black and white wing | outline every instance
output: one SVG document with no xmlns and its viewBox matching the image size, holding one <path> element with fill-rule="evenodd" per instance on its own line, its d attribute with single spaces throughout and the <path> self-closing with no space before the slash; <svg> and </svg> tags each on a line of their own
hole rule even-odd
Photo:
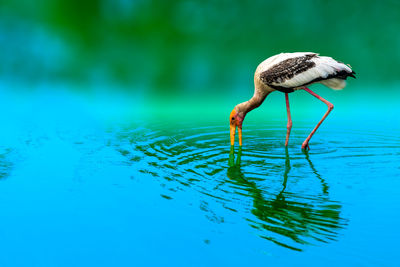
<svg viewBox="0 0 400 267">
<path fill-rule="evenodd" d="M 353 72 L 350 67 L 329 57 L 322 57 L 315 53 L 283 53 L 272 57 L 262 62 L 258 68 L 259 76 L 261 81 L 272 88 L 287 93 L 292 92 L 295 90 L 311 84 L 317 82 L 321 83 L 333 89 L 339 90 L 344 88 L 346 84 L 345 80 L 348 76 L 355 77 Z"/>
</svg>

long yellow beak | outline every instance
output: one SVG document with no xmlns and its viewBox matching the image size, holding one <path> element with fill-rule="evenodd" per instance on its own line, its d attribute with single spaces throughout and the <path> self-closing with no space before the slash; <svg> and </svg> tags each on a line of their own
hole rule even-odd
<svg viewBox="0 0 400 267">
<path fill-rule="evenodd" d="M 230 127 L 230 134 L 231 146 L 234 146 L 235 140 L 236 127 L 237 129 L 238 127 L 239 142 L 239 146 L 242 146 L 242 130 L 241 128 L 231 124 Z"/>
<path fill-rule="evenodd" d="M 232 125 L 231 123 L 230 128 L 230 136 L 231 146 L 234 146 L 235 140 L 236 125 Z"/>
<path fill-rule="evenodd" d="M 240 128 L 238 127 L 239 142 L 239 145 L 241 148 L 242 144 L 242 128 Z"/>
</svg>

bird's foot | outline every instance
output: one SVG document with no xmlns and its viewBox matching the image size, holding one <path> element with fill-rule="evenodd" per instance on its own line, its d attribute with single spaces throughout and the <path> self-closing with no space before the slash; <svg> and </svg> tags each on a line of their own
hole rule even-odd
<svg viewBox="0 0 400 267">
<path fill-rule="evenodd" d="M 301 149 L 306 151 L 310 150 L 309 144 L 307 143 L 303 143 Z"/>
</svg>

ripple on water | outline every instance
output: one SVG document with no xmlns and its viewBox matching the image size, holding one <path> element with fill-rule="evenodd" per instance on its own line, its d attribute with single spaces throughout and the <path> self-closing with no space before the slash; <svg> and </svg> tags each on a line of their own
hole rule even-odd
<svg viewBox="0 0 400 267">
<path fill-rule="evenodd" d="M 231 215 L 243 218 L 257 233 L 262 238 L 284 247 L 295 250 L 302 250 L 304 245 L 315 243 L 325 243 L 336 239 L 340 230 L 346 226 L 347 220 L 341 216 L 341 203 L 329 196 L 329 185 L 317 169 L 314 159 L 327 162 L 348 157 L 363 158 L 373 158 L 391 151 L 387 149 L 382 150 L 382 143 L 388 148 L 393 148 L 388 156 L 399 156 L 399 144 L 390 137 L 377 134 L 371 137 L 354 133 L 349 140 L 349 135 L 344 133 L 336 133 L 328 137 L 324 143 L 317 138 L 312 140 L 310 153 L 302 153 L 299 148 L 304 137 L 296 133 L 306 131 L 305 129 L 296 130 L 291 137 L 291 145 L 288 150 L 283 147 L 285 128 L 275 128 L 261 129 L 249 126 L 245 132 L 245 148 L 235 150 L 229 147 L 226 126 L 197 128 L 181 127 L 176 131 L 165 129 L 144 129 L 118 132 L 118 142 L 129 140 L 129 147 L 119 152 L 130 161 L 135 157 L 140 167 L 139 171 L 160 179 L 166 180 L 171 192 L 188 188 L 198 191 L 207 202 L 211 199 L 223 206 Z M 357 160 L 353 160 L 343 164 L 357 164 Z M 162 195 L 168 200 L 174 197 Z M 325 136 L 322 130 L 319 136 Z M 215 214 L 210 218 L 216 218 Z"/>
</svg>

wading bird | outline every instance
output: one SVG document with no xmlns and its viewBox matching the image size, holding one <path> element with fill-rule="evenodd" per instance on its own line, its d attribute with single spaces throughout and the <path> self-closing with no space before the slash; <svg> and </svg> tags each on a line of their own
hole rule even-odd
<svg viewBox="0 0 400 267">
<path fill-rule="evenodd" d="M 249 100 L 235 106 L 230 115 L 230 133 L 231 145 L 234 146 L 236 128 L 238 128 L 239 141 L 239 145 L 242 146 L 242 127 L 243 121 L 247 113 L 261 105 L 269 93 L 275 91 L 279 91 L 285 93 L 288 120 L 285 146 L 287 146 L 292 125 L 288 94 L 298 90 L 304 90 L 320 100 L 328 106 L 328 110 L 316 126 L 302 144 L 302 149 L 309 149 L 309 141 L 318 128 L 333 108 L 333 104 L 324 99 L 306 87 L 314 83 L 320 83 L 336 90 L 340 90 L 344 88 L 346 84 L 346 80 L 348 76 L 355 78 L 355 73 L 349 66 L 330 57 L 319 56 L 319 54 L 308 52 L 298 52 L 294 53 L 282 53 L 271 57 L 260 63 L 256 70 L 254 75 L 255 91 L 253 97 Z"/>
</svg>

